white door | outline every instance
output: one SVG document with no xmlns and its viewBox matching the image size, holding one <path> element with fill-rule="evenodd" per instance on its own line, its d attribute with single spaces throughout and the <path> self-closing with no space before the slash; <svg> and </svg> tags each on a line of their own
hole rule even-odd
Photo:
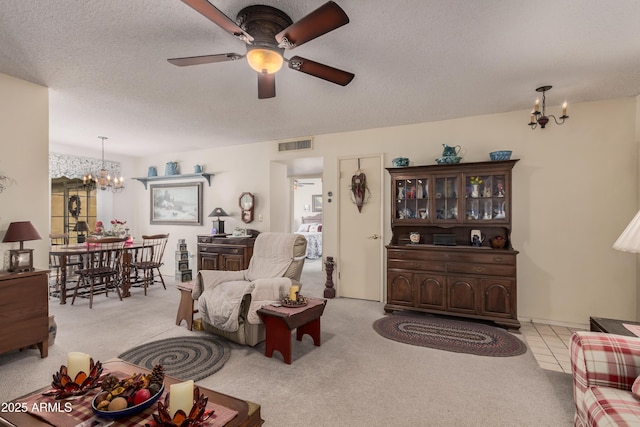
<svg viewBox="0 0 640 427">
<path fill-rule="evenodd" d="M 340 177 L 339 182 L 339 256 L 336 261 L 337 275 L 337 281 L 336 288 L 338 296 L 343 297 L 382 301 L 383 284 L 382 279 L 383 264 L 382 213 L 383 186 L 382 173 L 382 155 L 356 158 L 344 158 L 339 160 Z M 366 190 L 361 211 L 358 210 L 351 188 L 353 175 L 359 175 L 358 170 L 366 177 Z"/>
</svg>

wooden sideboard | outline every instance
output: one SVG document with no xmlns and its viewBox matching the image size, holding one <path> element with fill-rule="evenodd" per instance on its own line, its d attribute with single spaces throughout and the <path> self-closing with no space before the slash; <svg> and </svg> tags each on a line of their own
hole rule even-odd
<svg viewBox="0 0 640 427">
<path fill-rule="evenodd" d="M 36 270 L 27 272 L 15 273 L 0 271 L 0 353 L 25 348 L 34 344 L 38 346 L 42 359 L 48 356 L 49 319 L 48 308 L 48 270 Z"/>
<path fill-rule="evenodd" d="M 203 270 L 216 270 L 237 271 L 247 269 L 253 253 L 255 238 L 241 238 L 223 237 L 219 238 L 211 235 L 199 235 L 197 249 L 197 265 L 198 271 Z"/>
</svg>

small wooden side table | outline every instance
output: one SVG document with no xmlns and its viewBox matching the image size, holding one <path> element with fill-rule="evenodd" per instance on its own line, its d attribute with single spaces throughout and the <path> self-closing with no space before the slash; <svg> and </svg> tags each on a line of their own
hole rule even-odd
<svg viewBox="0 0 640 427">
<path fill-rule="evenodd" d="M 315 346 L 321 346 L 320 329 L 320 319 L 326 305 L 326 300 L 313 298 L 308 298 L 308 303 L 306 306 L 293 308 L 283 307 L 265 306 L 256 311 L 264 323 L 266 331 L 265 352 L 265 357 L 272 357 L 274 349 L 278 351 L 282 354 L 285 363 L 291 364 L 292 360 L 291 354 L 292 350 L 292 345 L 291 330 L 296 329 L 296 339 L 300 342 L 305 334 L 310 335 L 313 340 Z"/>
<path fill-rule="evenodd" d="M 192 330 L 193 324 L 193 314 L 198 312 L 198 310 L 194 308 L 194 301 L 192 297 L 192 293 L 194 285 L 193 280 L 176 284 L 176 288 L 180 291 L 181 297 L 177 313 L 176 324 L 179 326 L 182 320 L 185 320 L 188 330 Z"/>
</svg>

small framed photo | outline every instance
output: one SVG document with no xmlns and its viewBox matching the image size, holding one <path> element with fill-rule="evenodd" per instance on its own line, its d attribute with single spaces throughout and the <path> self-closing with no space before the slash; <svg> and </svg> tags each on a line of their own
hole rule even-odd
<svg viewBox="0 0 640 427">
<path fill-rule="evenodd" d="M 322 195 L 320 194 L 318 195 L 312 195 L 312 211 L 315 212 L 322 212 Z"/>
<path fill-rule="evenodd" d="M 159 184 L 150 186 L 150 224 L 181 225 L 202 225 L 203 217 L 202 205 L 203 195 L 203 185 L 200 181 L 199 183 L 170 184 Z"/>
<path fill-rule="evenodd" d="M 33 265 L 33 249 L 24 249 L 20 250 L 9 250 L 10 256 L 9 254 L 10 259 L 8 271 L 13 272 L 19 272 L 30 271 L 34 270 Z"/>
</svg>

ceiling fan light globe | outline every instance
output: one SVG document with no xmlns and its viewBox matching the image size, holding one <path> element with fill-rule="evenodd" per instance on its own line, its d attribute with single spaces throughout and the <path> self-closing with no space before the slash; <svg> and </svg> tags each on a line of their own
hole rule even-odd
<svg viewBox="0 0 640 427">
<path fill-rule="evenodd" d="M 284 60 L 280 53 L 271 49 L 259 48 L 255 48 L 248 51 L 246 56 L 248 63 L 252 69 L 259 73 L 263 73 L 272 74 L 280 70 L 283 64 Z"/>
</svg>

